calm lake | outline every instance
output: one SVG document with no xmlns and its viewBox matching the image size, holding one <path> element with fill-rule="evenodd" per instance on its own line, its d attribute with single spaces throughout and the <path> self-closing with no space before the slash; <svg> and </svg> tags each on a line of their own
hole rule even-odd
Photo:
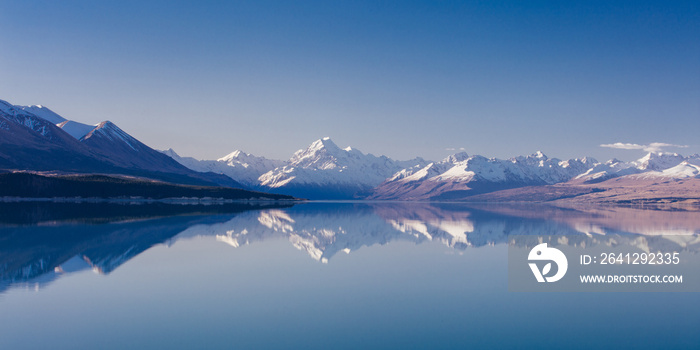
<svg viewBox="0 0 700 350">
<path fill-rule="evenodd" d="M 537 205 L 476 205 L 423 203 L 315 202 L 292 205 L 211 205 L 32 203 L 0 203 L 0 349 L 118 349 L 133 348 L 200 349 L 208 348 L 323 349 L 603 348 L 689 349 L 700 345 L 700 302 L 699 293 L 529 293 L 508 291 L 508 241 L 514 235 L 577 235 L 586 244 L 642 244 L 650 249 L 669 244 L 662 235 L 683 235 L 696 242 L 700 239 L 700 212 L 598 207 L 564 209 Z M 697 255 L 697 244 L 683 248 Z"/>
</svg>

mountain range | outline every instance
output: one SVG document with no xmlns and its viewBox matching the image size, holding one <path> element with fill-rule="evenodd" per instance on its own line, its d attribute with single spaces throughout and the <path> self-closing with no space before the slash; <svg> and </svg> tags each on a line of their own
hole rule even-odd
<svg viewBox="0 0 700 350">
<path fill-rule="evenodd" d="M 384 156 L 374 156 L 349 147 L 341 149 L 328 136 L 311 143 L 307 148 L 296 151 L 288 161 L 275 160 L 259 157 L 237 150 L 218 160 L 198 160 L 188 157 L 181 157 L 171 149 L 163 152 L 185 166 L 198 171 L 211 171 L 227 175 L 254 189 L 312 199 L 358 199 L 369 194 L 378 185 L 398 171 L 407 167 L 424 165 L 428 162 L 420 158 L 404 161 L 397 161 Z"/>
<path fill-rule="evenodd" d="M 214 172 L 227 175 L 256 190 L 279 193 L 311 199 L 350 199 L 420 201 L 541 201 L 560 200 L 585 195 L 604 192 L 617 195 L 628 192 L 630 183 L 646 186 L 665 181 L 683 179 L 683 183 L 674 182 L 673 186 L 656 187 L 653 194 L 635 189 L 636 199 L 663 198 L 667 200 L 697 200 L 700 196 L 700 155 L 685 157 L 675 153 L 649 153 L 638 161 L 626 162 L 615 159 L 604 162 L 588 157 L 564 160 L 548 157 L 541 152 L 505 159 L 488 158 L 463 152 L 451 155 L 440 161 L 433 162 L 418 158 L 406 161 L 397 161 L 386 157 L 363 153 L 351 147 L 339 148 L 329 137 L 313 141 L 306 149 L 297 150 L 287 161 L 266 159 L 237 150 L 218 160 L 200 160 L 180 156 L 171 149 L 163 152 L 193 170 Z"/>
<path fill-rule="evenodd" d="M 604 162 L 588 157 L 564 160 L 548 157 L 539 151 L 527 156 L 499 159 L 459 152 L 437 162 L 419 158 L 403 161 L 364 153 L 352 147 L 340 148 L 328 136 L 312 142 L 307 148 L 298 150 L 287 160 L 272 160 L 237 150 L 215 160 L 202 160 L 181 156 L 172 149 L 157 152 L 108 121 L 89 125 L 65 119 L 44 106 L 15 106 L 0 99 L 0 169 L 7 171 L 27 171 L 49 173 L 115 174 L 188 185 L 233 187 L 310 199 L 333 200 L 354 199 L 428 201 L 542 201 L 582 199 L 597 201 L 624 202 L 637 201 L 651 198 L 668 202 L 681 201 L 699 202 L 700 196 L 700 155 L 685 157 L 675 153 L 650 153 L 637 161 L 625 162 L 615 159 Z"/>
<path fill-rule="evenodd" d="M 225 186 L 243 188 L 244 186 L 228 177 L 213 173 L 204 173 L 193 171 L 159 152 L 154 150 L 125 132 L 112 122 L 104 121 L 95 125 L 88 125 L 68 120 L 43 106 L 15 106 L 5 101 L 0 100 L 0 169 L 15 170 L 48 171 L 118 174 L 145 177 L 170 182 L 194 185 Z"/>
<path fill-rule="evenodd" d="M 93 126 L 69 120 L 42 106 L 16 106 L 0 99 L 0 183 L 0 196 L 19 197 L 61 197 L 104 198 L 123 197 L 153 199 L 164 199 L 184 196 L 190 198 L 220 198 L 228 200 L 255 199 L 287 200 L 292 197 L 249 191 L 245 186 L 225 175 L 209 172 L 197 172 L 182 165 L 168 156 L 151 148 L 130 135 L 110 121 L 103 121 Z"/>
</svg>

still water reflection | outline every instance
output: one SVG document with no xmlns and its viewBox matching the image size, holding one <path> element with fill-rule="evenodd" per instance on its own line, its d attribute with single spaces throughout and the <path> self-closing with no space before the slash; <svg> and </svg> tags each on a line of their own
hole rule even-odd
<svg viewBox="0 0 700 350">
<path fill-rule="evenodd" d="M 508 293 L 506 244 L 512 235 L 576 235 L 587 244 L 627 244 L 649 249 L 681 249 L 694 252 L 700 250 L 700 214 L 696 211 L 669 211 L 600 207 L 564 209 L 545 206 L 494 205 L 476 206 L 416 203 L 309 203 L 292 206 L 206 206 L 14 203 L 2 205 L 0 236 L 0 348 L 120 348 L 129 347 L 152 348 L 293 348 L 461 348 L 468 347 L 563 348 L 617 347 L 654 348 L 687 348 L 699 345 L 700 302 L 694 293 L 549 293 Z M 668 234 L 685 236 L 682 241 L 664 238 Z"/>
</svg>

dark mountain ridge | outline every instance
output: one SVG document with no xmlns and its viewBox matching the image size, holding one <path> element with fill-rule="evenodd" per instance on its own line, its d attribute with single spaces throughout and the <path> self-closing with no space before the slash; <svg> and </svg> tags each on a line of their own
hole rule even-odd
<svg viewBox="0 0 700 350">
<path fill-rule="evenodd" d="M 127 175 L 143 177 L 181 184 L 207 186 L 223 186 L 235 188 L 246 188 L 238 182 L 222 174 L 202 173 L 186 168 L 169 157 L 149 147 L 131 136 L 109 121 L 98 124 L 86 135 L 78 140 L 52 122 L 57 121 L 64 125 L 66 120 L 46 108 L 21 108 L 0 100 L 0 169 L 28 171 L 54 171 L 66 173 L 98 173 Z M 32 110 L 41 112 L 37 116 Z"/>
</svg>

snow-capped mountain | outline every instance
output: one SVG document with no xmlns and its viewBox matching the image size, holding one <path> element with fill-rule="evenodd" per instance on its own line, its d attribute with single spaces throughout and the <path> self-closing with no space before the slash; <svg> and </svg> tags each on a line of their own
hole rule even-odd
<svg viewBox="0 0 700 350">
<path fill-rule="evenodd" d="M 637 174 L 636 178 L 642 178 L 652 176 L 661 176 L 662 172 L 666 178 L 675 173 L 684 173 L 683 170 L 664 172 L 667 170 L 679 166 L 684 163 L 692 168 L 693 162 L 700 166 L 700 156 L 696 155 L 685 157 L 676 153 L 650 152 L 645 156 L 635 161 L 629 162 L 625 162 L 615 159 L 610 160 L 604 163 L 599 163 L 574 178 L 574 182 L 591 183 L 597 183 L 614 178 Z"/>
<path fill-rule="evenodd" d="M 15 106 L 0 99 L 0 169 L 43 171 L 119 174 L 140 176 L 177 183 L 204 185 L 223 185 L 233 187 L 245 187 L 224 175 L 199 173 L 181 165 L 169 157 L 148 147 L 109 121 L 105 121 L 93 126 L 69 120 L 43 106 Z"/>
<path fill-rule="evenodd" d="M 273 160 L 236 151 L 216 160 L 200 160 L 180 156 L 171 149 L 163 152 L 155 151 L 109 121 L 91 125 L 69 120 L 43 106 L 15 106 L 0 99 L 0 169 L 115 174 L 146 177 L 175 183 L 242 187 L 312 199 L 432 200 L 458 200 L 475 195 L 522 187 L 564 184 L 579 186 L 606 183 L 614 179 L 628 187 L 631 182 L 652 181 L 656 179 L 700 179 L 700 155 L 685 157 L 675 153 L 650 153 L 637 161 L 625 162 L 614 159 L 601 163 L 591 158 L 563 160 L 547 157 L 542 152 L 502 160 L 459 152 L 435 163 L 418 158 L 407 161 L 396 161 L 384 156 L 374 156 L 349 147 L 341 149 L 328 137 L 317 140 L 306 148 L 299 150 L 287 161 Z"/>
<path fill-rule="evenodd" d="M 288 161 L 272 160 L 239 151 L 235 151 L 217 160 L 199 160 L 189 157 L 182 157 L 171 149 L 162 152 L 188 168 L 199 171 L 208 171 L 229 176 L 252 188 L 268 192 L 287 194 L 298 197 L 314 199 L 347 199 L 360 198 L 374 187 L 396 172 L 406 167 L 417 166 L 423 167 L 427 162 L 420 158 L 407 161 L 396 161 L 384 156 L 374 156 L 349 147 L 341 149 L 330 138 L 326 137 L 315 141 L 305 149 L 298 150 Z"/>
<path fill-rule="evenodd" d="M 675 153 L 659 153 L 653 154 L 651 153 L 632 163 L 638 165 L 637 168 L 641 170 L 648 170 L 628 176 L 628 178 L 635 179 L 652 179 L 656 178 L 671 179 L 682 179 L 695 178 L 700 179 L 700 155 L 696 154 L 688 157 L 684 157 Z"/>
<path fill-rule="evenodd" d="M 377 157 L 349 147 L 341 149 L 330 138 L 326 137 L 315 141 L 305 149 L 298 150 L 288 161 L 275 161 L 237 151 L 217 160 L 202 161 L 187 157 L 181 157 L 171 149 L 163 152 L 190 169 L 225 174 L 257 190 L 313 199 L 425 200 L 458 200 L 471 196 L 503 190 L 531 186 L 540 186 L 566 183 L 577 184 L 592 184 L 630 175 L 639 175 L 628 179 L 645 179 L 651 177 L 680 178 L 695 177 L 700 168 L 700 156 L 684 157 L 674 153 L 650 153 L 637 161 L 625 162 L 613 159 L 603 163 L 589 157 L 565 160 L 550 158 L 539 151 L 528 156 L 519 156 L 504 160 L 476 155 L 471 156 L 464 152 L 451 155 L 438 162 L 429 162 L 419 158 L 407 161 L 396 161 L 383 156 Z"/>
<path fill-rule="evenodd" d="M 44 107 L 36 108 L 51 120 L 44 119 L 30 112 L 31 108 L 12 105 L 5 101 L 0 100 L 0 169 L 41 170 L 86 171 L 90 169 L 101 172 L 106 172 L 113 168 L 112 164 L 95 158 L 93 153 L 85 146 L 55 125 L 53 121 L 63 122 L 65 119 L 48 110 Z"/>
<path fill-rule="evenodd" d="M 259 157 L 237 150 L 223 157 L 216 160 L 200 160 L 190 157 L 182 157 L 176 153 L 172 148 L 162 152 L 175 160 L 179 163 L 193 170 L 203 172 L 211 172 L 225 175 L 251 188 L 255 188 L 259 186 L 258 178 L 263 174 L 278 167 L 284 166 L 286 162 L 279 160 L 273 160 L 263 157 Z"/>
<path fill-rule="evenodd" d="M 602 163 L 596 164 L 592 167 L 574 178 L 577 181 L 585 183 L 592 183 L 601 182 L 609 179 L 615 177 L 638 173 L 639 172 L 634 163 L 621 161 L 617 159 L 612 159 Z"/>
<path fill-rule="evenodd" d="M 44 106 L 40 105 L 34 105 L 32 106 L 11 106 L 26 112 L 32 114 L 41 118 L 54 124 L 59 124 L 66 121 L 66 119 Z M 5 104 L 10 104 L 5 102 Z"/>
<path fill-rule="evenodd" d="M 657 171 L 667 169 L 676 165 L 686 160 L 686 158 L 676 153 L 667 153 L 661 152 L 657 153 L 653 152 L 649 152 L 645 157 L 641 158 L 633 163 L 640 170 L 652 170 Z"/>
<path fill-rule="evenodd" d="M 664 170 L 656 171 L 651 171 L 633 175 L 629 175 L 630 178 L 649 179 L 657 178 L 674 179 L 696 178 L 700 178 L 700 166 L 691 163 L 690 161 L 685 160 L 677 165 Z"/>
<path fill-rule="evenodd" d="M 696 155 L 685 157 L 671 153 L 651 153 L 636 161 L 626 162 L 615 160 L 596 164 L 585 172 L 568 181 L 545 186 L 533 186 L 492 191 L 487 193 L 461 198 L 462 200 L 476 202 L 505 202 L 518 201 L 533 202 L 554 201 L 568 205 L 588 204 L 595 203 L 628 205 L 632 204 L 687 205 L 697 205 L 700 201 L 700 156 Z"/>
<path fill-rule="evenodd" d="M 416 167 L 401 170 L 375 188 L 367 198 L 371 199 L 432 200 L 441 199 L 445 200 L 456 199 L 470 195 L 503 189 L 527 186 L 552 184 L 566 181 L 592 167 L 597 161 L 591 158 L 575 159 L 564 161 L 554 158 L 548 158 L 541 151 L 528 156 L 522 156 L 504 160 L 493 158 L 487 158 L 478 155 L 469 156 L 465 153 L 459 153 L 448 157 L 439 162 L 431 163 L 422 168 Z"/>
<path fill-rule="evenodd" d="M 312 199 L 348 199 L 360 197 L 399 170 L 408 166 L 423 165 L 428 162 L 420 158 L 402 162 L 393 160 L 385 156 L 374 156 L 349 147 L 340 149 L 330 138 L 326 137 L 315 141 L 308 148 L 296 151 L 286 165 L 277 168 L 262 175 L 258 179 L 261 187 L 274 192 Z"/>
<path fill-rule="evenodd" d="M 118 165 L 129 168 L 158 171 L 166 173 L 173 173 L 182 172 L 182 166 L 163 154 L 152 149 L 139 141 L 121 129 L 110 121 L 105 121 L 98 124 L 88 133 L 80 138 L 80 142 L 88 147 L 96 153 Z"/>
</svg>

